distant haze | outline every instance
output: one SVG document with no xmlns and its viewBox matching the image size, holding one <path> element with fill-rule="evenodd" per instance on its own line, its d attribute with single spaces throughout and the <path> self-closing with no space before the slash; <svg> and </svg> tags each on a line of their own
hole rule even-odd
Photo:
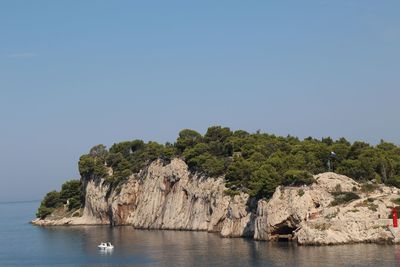
<svg viewBox="0 0 400 267">
<path fill-rule="evenodd" d="M 78 177 L 77 164 L 80 155 L 87 152 L 92 146 L 101 143 L 109 146 L 118 141 L 137 139 L 173 142 L 181 128 L 191 128 L 203 133 L 212 125 L 221 125 L 253 132 L 259 129 L 263 132 L 285 135 L 339 138 L 343 136 L 352 141 L 363 140 L 376 144 L 381 138 L 400 145 L 400 74 L 400 1 L 201 1 L 197 2 L 189 1 L 8 1 L 0 2 L 0 201 L 40 199 L 48 191 L 58 189 L 63 181 Z"/>
</svg>

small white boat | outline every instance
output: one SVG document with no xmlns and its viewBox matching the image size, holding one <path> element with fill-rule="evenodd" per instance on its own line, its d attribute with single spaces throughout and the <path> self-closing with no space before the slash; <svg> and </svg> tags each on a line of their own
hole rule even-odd
<svg viewBox="0 0 400 267">
<path fill-rule="evenodd" d="M 101 249 L 112 249 L 115 247 L 109 242 L 102 242 L 99 246 L 98 244 L 98 248 Z"/>
</svg>

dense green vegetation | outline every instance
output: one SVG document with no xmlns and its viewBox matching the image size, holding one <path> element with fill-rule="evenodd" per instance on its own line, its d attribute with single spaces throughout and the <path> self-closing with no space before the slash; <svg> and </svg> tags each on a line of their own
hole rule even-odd
<svg viewBox="0 0 400 267">
<path fill-rule="evenodd" d="M 319 139 L 309 137 L 302 140 L 292 136 L 283 137 L 259 132 L 251 133 L 242 130 L 232 131 L 227 127 L 213 126 L 203 135 L 193 130 L 187 129 L 181 131 L 175 143 L 160 144 L 153 142 L 146 143 L 141 140 L 128 141 L 115 144 L 108 150 L 102 145 L 98 145 L 92 148 L 88 154 L 82 156 L 79 161 L 79 170 L 83 181 L 90 179 L 105 178 L 107 182 L 115 186 L 127 179 L 131 175 L 138 172 L 152 161 L 158 158 L 166 162 L 175 157 L 179 157 L 185 160 L 191 170 L 212 177 L 224 175 L 229 189 L 225 193 L 233 195 L 243 191 L 257 198 L 266 198 L 270 197 L 278 185 L 296 186 L 313 183 L 312 174 L 328 171 L 328 161 L 335 172 L 346 175 L 362 182 L 371 181 L 388 184 L 400 187 L 400 147 L 390 143 L 382 141 L 375 146 L 359 141 L 351 143 L 344 138 L 335 141 L 330 137 Z M 107 167 L 112 168 L 112 175 L 108 172 Z"/>
<path fill-rule="evenodd" d="M 278 185 L 288 185 L 295 186 L 312 183 L 313 179 L 311 175 L 327 171 L 329 159 L 333 169 L 337 172 L 362 181 L 374 180 L 378 183 L 384 183 L 400 186 L 400 148 L 392 143 L 382 142 L 375 147 L 363 142 L 356 142 L 352 144 L 343 138 L 335 141 L 328 137 L 320 140 L 309 137 L 303 140 L 290 136 L 284 137 L 256 132 L 252 134 L 241 130 L 233 131 L 225 127 L 215 126 L 209 128 L 204 136 L 194 130 L 186 129 L 181 131 L 175 143 L 162 145 L 154 142 L 145 143 L 140 140 L 128 141 L 115 144 L 107 151 L 103 145 L 98 145 L 91 149 L 90 153 L 81 157 L 79 164 L 80 173 L 85 180 L 95 177 L 104 177 L 111 183 L 119 183 L 132 174 L 136 173 L 150 162 L 158 158 L 168 161 L 174 157 L 181 157 L 186 161 L 190 169 L 208 176 L 216 176 L 225 175 L 229 189 L 227 193 L 234 194 L 240 191 L 244 191 L 255 197 L 269 197 Z M 106 170 L 106 166 L 113 168 L 113 175 L 109 176 Z M 332 156 L 332 150 L 336 155 Z"/>
<path fill-rule="evenodd" d="M 36 215 L 40 218 L 44 218 L 50 214 L 56 209 L 68 203 L 67 207 L 68 211 L 72 211 L 77 209 L 81 207 L 81 182 L 78 180 L 70 180 L 63 184 L 60 192 L 54 191 L 47 193 L 41 203 L 40 207 L 39 207 Z"/>
</svg>

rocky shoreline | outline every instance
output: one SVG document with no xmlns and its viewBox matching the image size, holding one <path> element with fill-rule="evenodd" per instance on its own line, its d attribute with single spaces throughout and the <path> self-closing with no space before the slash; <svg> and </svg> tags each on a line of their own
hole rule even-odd
<svg viewBox="0 0 400 267">
<path fill-rule="evenodd" d="M 382 185 L 372 185 L 368 188 L 347 177 L 333 173 L 324 173 L 315 176 L 316 182 L 309 186 L 295 187 L 278 187 L 270 200 L 252 201 L 245 192 L 231 197 L 226 195 L 224 177 L 214 178 L 201 177 L 190 172 L 185 162 L 177 158 L 166 164 L 159 160 L 154 162 L 145 170 L 130 177 L 127 181 L 117 188 L 112 188 L 103 180 L 90 180 L 85 183 L 85 205 L 81 213 L 65 215 L 60 211 L 45 218 L 33 220 L 33 224 L 42 226 L 75 225 L 130 225 L 136 228 L 145 229 L 183 230 L 217 232 L 223 237 L 248 237 L 257 240 L 267 240 L 290 239 L 302 245 L 330 245 L 367 242 L 394 243 L 396 239 L 390 230 L 391 221 L 389 217 L 392 207 L 396 206 L 395 202 L 399 197 L 399 189 Z M 347 195 L 352 195 L 354 199 L 346 200 Z"/>
</svg>

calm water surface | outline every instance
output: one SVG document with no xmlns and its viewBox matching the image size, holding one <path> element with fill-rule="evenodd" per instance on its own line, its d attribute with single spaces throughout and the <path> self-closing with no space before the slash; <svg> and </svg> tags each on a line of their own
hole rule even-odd
<svg viewBox="0 0 400 267">
<path fill-rule="evenodd" d="M 36 227 L 26 223 L 32 218 L 39 203 L 15 203 L 13 204 L 0 204 L 0 242 L 3 246 L 0 250 L 0 266 L 306 266 L 400 266 L 400 246 L 366 244 L 325 247 L 304 247 L 288 243 L 276 243 L 260 242 L 244 239 L 224 239 L 215 234 L 201 232 L 155 231 L 135 230 L 130 227 L 118 227 L 112 228 L 105 226 Z M 97 245 L 103 241 L 111 241 L 116 248 L 111 252 L 102 252 L 97 249 Z"/>
</svg>

